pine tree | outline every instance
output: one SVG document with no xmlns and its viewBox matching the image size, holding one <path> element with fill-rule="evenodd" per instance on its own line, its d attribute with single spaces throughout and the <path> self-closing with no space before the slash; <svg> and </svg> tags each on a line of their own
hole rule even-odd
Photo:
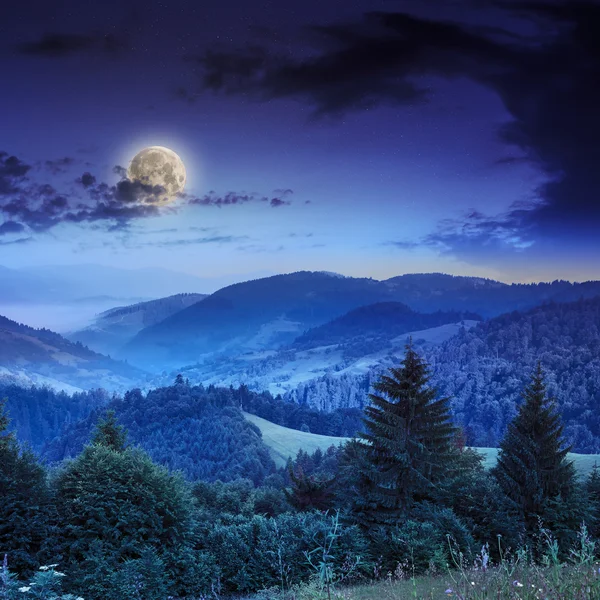
<svg viewBox="0 0 600 600">
<path fill-rule="evenodd" d="M 586 488 L 591 508 L 592 516 L 592 522 L 589 523 L 590 531 L 596 539 L 600 533 L 600 468 L 597 463 L 595 463 L 586 481 Z"/>
<path fill-rule="evenodd" d="M 332 508 L 334 497 L 334 491 L 333 486 L 336 478 L 328 478 L 316 475 L 305 475 L 303 470 L 300 466 L 296 474 L 290 464 L 288 471 L 291 483 L 291 489 L 284 489 L 284 493 L 289 503 L 299 511 L 320 510 L 320 511 Z"/>
<path fill-rule="evenodd" d="M 125 450 L 127 435 L 125 428 L 117 422 L 114 410 L 108 410 L 100 422 L 97 425 L 91 441 L 92 445 L 98 445 L 106 447 L 118 452 L 121 452 Z"/>
<path fill-rule="evenodd" d="M 437 391 L 429 386 L 428 367 L 409 342 L 401 368 L 393 368 L 373 386 L 375 394 L 370 394 L 371 405 L 365 408 L 365 433 L 360 434 L 364 441 L 361 460 L 357 461 L 358 480 L 355 487 L 360 491 L 355 507 L 357 518 L 365 523 L 393 521 L 408 511 L 415 501 L 428 497 L 432 487 L 443 477 L 455 452 L 455 427 L 451 424 L 449 398 L 436 399 Z"/>
<path fill-rule="evenodd" d="M 6 400 L 0 400 L 0 555 L 8 554 L 8 560 L 12 568 L 21 575 L 30 573 L 37 565 L 37 558 L 43 550 L 45 541 L 49 536 L 49 495 L 46 483 L 46 473 L 31 450 L 21 448 L 13 432 L 8 432 L 9 420 L 5 410 Z"/>
<path fill-rule="evenodd" d="M 497 464 L 493 472 L 502 490 L 509 500 L 514 510 L 524 523 L 526 531 L 530 534 L 538 530 L 540 517 L 546 527 L 553 528 L 553 516 L 557 513 L 552 508 L 553 501 L 560 499 L 564 500 L 572 496 L 576 486 L 576 477 L 573 463 L 566 458 L 570 448 L 565 445 L 563 438 L 563 427 L 553 399 L 548 398 L 541 366 L 539 362 L 530 383 L 523 393 L 524 401 L 519 408 L 518 414 L 509 426 L 500 447 Z"/>
</svg>

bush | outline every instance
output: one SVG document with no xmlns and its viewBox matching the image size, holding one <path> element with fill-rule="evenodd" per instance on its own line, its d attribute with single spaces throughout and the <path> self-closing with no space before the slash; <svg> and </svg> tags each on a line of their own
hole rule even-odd
<svg viewBox="0 0 600 600">
<path fill-rule="evenodd" d="M 163 555 L 167 575 L 170 582 L 169 592 L 176 597 L 205 597 L 213 592 L 218 588 L 220 577 L 220 572 L 213 554 L 205 551 L 197 551 L 186 545 L 173 549 L 169 549 Z"/>
<path fill-rule="evenodd" d="M 103 446 L 87 446 L 77 459 L 67 463 L 57 475 L 54 482 L 58 514 L 58 541 L 56 550 L 60 552 L 73 577 L 73 589 L 85 589 L 85 583 L 91 584 L 96 589 L 106 573 L 117 571 L 123 561 L 140 559 L 147 548 L 162 552 L 179 546 L 191 535 L 193 527 L 192 512 L 193 501 L 184 482 L 181 478 L 154 464 L 143 451 L 129 448 L 119 452 Z M 103 598 L 100 588 L 91 597 Z M 129 573 L 140 564 L 134 563 L 127 568 Z"/>
<path fill-rule="evenodd" d="M 110 587 L 106 600 L 122 600 L 126 598 L 134 600 L 164 600 L 167 596 L 167 579 L 164 562 L 153 549 L 148 548 L 142 552 L 140 558 L 128 560 L 113 573 L 110 579 Z"/>
<path fill-rule="evenodd" d="M 401 571 L 413 574 L 421 574 L 429 570 L 446 569 L 449 557 L 449 537 L 454 548 L 466 555 L 470 555 L 473 549 L 474 541 L 467 528 L 450 509 L 440 507 L 428 503 L 418 504 L 409 519 L 395 527 L 381 527 L 374 530 L 371 536 L 371 551 L 377 562 L 378 576 Z"/>
<path fill-rule="evenodd" d="M 249 592 L 271 587 L 286 588 L 295 582 L 306 581 L 312 572 L 305 555 L 317 546 L 319 538 L 328 527 L 328 516 L 319 513 L 297 514 L 287 513 L 271 519 L 255 515 L 252 519 L 235 520 L 227 524 L 221 523 L 213 527 L 206 527 L 205 547 L 213 553 L 221 570 L 224 592 Z M 355 526 L 342 526 L 339 531 L 340 535 L 333 550 L 333 561 L 341 571 L 344 567 L 344 563 L 358 555 L 367 556 L 367 544 Z"/>
</svg>

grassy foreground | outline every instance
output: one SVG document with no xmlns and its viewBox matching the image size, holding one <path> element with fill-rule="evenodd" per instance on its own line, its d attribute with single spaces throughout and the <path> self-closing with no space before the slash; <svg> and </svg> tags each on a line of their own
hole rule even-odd
<svg viewBox="0 0 600 600">
<path fill-rule="evenodd" d="M 278 467 L 285 466 L 287 459 L 295 457 L 299 449 L 312 453 L 319 448 L 324 451 L 331 446 L 339 446 L 351 438 L 327 436 L 304 432 L 284 427 L 257 416 L 247 413 L 243 413 L 246 419 L 257 426 L 261 431 L 264 443 L 270 448 L 272 457 Z M 600 466 L 600 454 L 584 454 L 570 453 L 569 457 L 574 463 L 575 467 L 580 475 L 585 476 L 589 474 L 596 463 Z M 498 449 L 494 448 L 474 448 L 484 456 L 484 464 L 486 468 L 490 468 L 496 464 Z"/>
<path fill-rule="evenodd" d="M 258 594 L 260 600 L 434 600 L 448 598 L 461 600 L 600 600 L 600 580 L 599 563 L 585 552 L 565 563 L 549 560 L 543 565 L 536 565 L 518 556 L 494 566 L 485 566 L 480 563 L 468 568 L 458 567 L 444 574 L 416 577 L 410 576 L 410 569 L 399 568 L 376 582 L 327 588 L 319 583 L 318 577 L 306 584 L 295 586 L 286 591 L 268 590 Z"/>
</svg>

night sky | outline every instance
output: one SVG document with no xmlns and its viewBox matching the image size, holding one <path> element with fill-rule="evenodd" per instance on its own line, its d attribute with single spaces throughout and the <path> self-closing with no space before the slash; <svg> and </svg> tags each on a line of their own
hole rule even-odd
<svg viewBox="0 0 600 600">
<path fill-rule="evenodd" d="M 129 268 L 158 266 L 203 276 L 239 274 L 240 278 L 307 269 L 383 278 L 409 272 L 444 272 L 514 281 L 600 279 L 600 4 L 593 3 L 355 0 L 222 0 L 146 2 L 66 0 L 59 2 L 25 0 L 3 4 L 0 21 L 1 92 L 0 97 L 0 265 L 11 267 L 52 264 L 95 263 Z M 165 208 L 122 174 L 133 156 L 147 145 L 168 146 L 184 160 L 188 177 L 185 193 Z"/>
</svg>

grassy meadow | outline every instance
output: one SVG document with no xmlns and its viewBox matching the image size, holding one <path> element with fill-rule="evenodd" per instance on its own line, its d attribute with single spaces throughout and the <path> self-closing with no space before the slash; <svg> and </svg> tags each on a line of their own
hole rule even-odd
<svg viewBox="0 0 600 600">
<path fill-rule="evenodd" d="M 302 449 L 310 454 L 319 448 L 324 451 L 331 446 L 339 446 L 351 438 L 327 436 L 304 432 L 284 427 L 257 416 L 247 413 L 243 413 L 246 419 L 257 426 L 261 431 L 264 443 L 270 448 L 272 457 L 278 467 L 285 466 L 287 459 L 295 457 L 298 450 Z M 573 461 L 577 471 L 580 475 L 586 477 L 597 462 L 600 466 L 600 454 L 584 454 L 570 453 L 569 458 Z M 488 469 L 496 464 L 498 449 L 494 448 L 476 448 L 476 450 L 484 456 L 484 464 Z"/>
</svg>

